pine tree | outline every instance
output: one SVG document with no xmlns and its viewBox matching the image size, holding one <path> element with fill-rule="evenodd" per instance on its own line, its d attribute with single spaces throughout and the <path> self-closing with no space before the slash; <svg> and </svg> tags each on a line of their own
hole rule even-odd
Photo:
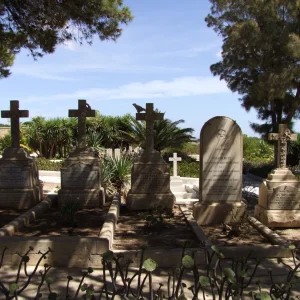
<svg viewBox="0 0 300 300">
<path fill-rule="evenodd" d="M 234 92 L 238 92 L 241 96 L 240 100 L 243 107 L 248 111 L 253 107 L 257 112 L 258 118 L 266 122 L 262 124 L 251 123 L 252 128 L 257 132 L 263 134 L 273 131 L 277 131 L 279 123 L 291 124 L 292 120 L 300 117 L 300 0 L 211 0 L 211 12 L 206 19 L 208 26 L 213 28 L 223 38 L 222 55 L 222 61 L 212 65 L 211 70 L 214 75 L 218 75 L 221 79 L 225 80 L 229 88 Z"/>
<path fill-rule="evenodd" d="M 6 77 L 10 74 L 9 67 L 13 64 L 14 56 L 23 48 L 28 49 L 33 57 L 37 58 L 49 53 L 53 53 L 57 45 L 70 40 L 74 40 L 80 43 L 86 42 L 91 44 L 94 35 L 98 35 L 101 40 L 105 40 L 109 39 L 116 40 L 121 34 L 122 30 L 121 25 L 126 24 L 133 18 L 128 7 L 123 5 L 123 0 L 0 0 L 0 78 Z"/>
</svg>

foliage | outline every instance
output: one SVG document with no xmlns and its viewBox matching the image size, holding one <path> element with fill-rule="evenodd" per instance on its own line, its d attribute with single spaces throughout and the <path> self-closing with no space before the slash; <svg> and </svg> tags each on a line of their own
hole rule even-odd
<svg viewBox="0 0 300 300">
<path fill-rule="evenodd" d="M 180 157 L 181 159 L 181 161 L 177 164 L 181 164 L 183 162 L 188 162 L 186 163 L 195 162 L 197 161 L 184 152 L 180 151 L 177 151 L 177 157 Z M 172 158 L 174 152 L 164 151 L 162 154 L 162 156 L 166 163 L 167 163 L 171 165 L 174 163 L 171 161 L 169 161 L 169 158 Z"/>
<path fill-rule="evenodd" d="M 297 141 L 290 141 L 288 144 L 287 162 L 287 165 L 292 166 L 298 165 L 300 161 L 300 136 L 298 133 Z"/>
<path fill-rule="evenodd" d="M 75 199 L 74 200 L 70 200 L 62 204 L 61 209 L 60 207 L 60 212 L 62 216 L 64 224 L 69 225 L 76 225 L 74 224 L 75 220 L 75 216 L 76 212 L 80 209 L 80 201 Z"/>
<path fill-rule="evenodd" d="M 102 161 L 101 176 L 103 185 L 106 189 L 109 194 L 114 194 L 116 191 L 120 196 L 124 196 L 125 192 L 130 180 L 130 174 L 132 165 L 132 161 L 129 157 L 125 156 L 121 156 L 117 158 L 105 156 Z"/>
<path fill-rule="evenodd" d="M 167 285 L 163 290 L 162 282 L 155 291 L 153 284 L 153 273 L 159 265 L 152 258 L 145 259 L 144 248 L 141 253 L 138 268 L 130 271 L 131 261 L 122 259 L 122 255 L 116 255 L 110 250 L 102 254 L 102 264 L 103 278 L 99 278 L 100 288 L 85 283 L 86 277 L 94 272 L 92 266 L 82 271 L 76 291 L 72 294 L 69 287 L 73 277 L 68 276 L 66 282 L 66 288 L 61 295 L 67 299 L 78 299 L 79 295 L 84 299 L 133 299 L 186 299 L 186 291 L 190 290 L 193 295 L 193 299 L 205 299 L 225 299 L 244 299 L 247 295 L 254 299 L 290 299 L 296 284 L 299 280 L 297 273 L 300 266 L 295 257 L 295 245 L 287 246 L 292 253 L 294 266 L 292 267 L 284 263 L 283 259 L 278 259 L 278 263 L 288 270 L 286 277 L 282 276 L 280 284 L 276 283 L 271 270 L 265 270 L 270 279 L 267 289 L 263 290 L 260 281 L 254 282 L 256 272 L 262 259 L 254 259 L 254 267 L 250 267 L 251 255 L 228 260 L 216 245 L 209 247 L 204 247 L 198 250 L 205 254 L 206 264 L 203 269 L 199 269 L 199 265 L 195 259 L 195 252 L 188 253 L 184 247 L 180 260 L 179 267 L 171 272 L 165 272 L 168 274 Z M 15 282 L 6 285 L 1 277 L 0 282 L 0 293 L 7 299 L 18 299 L 31 282 L 42 260 L 53 251 L 49 248 L 48 252 L 42 253 L 33 272 L 29 274 L 27 270 L 27 264 L 30 259 L 29 253 L 34 249 L 31 247 L 24 255 L 20 255 L 20 262 Z M 40 282 L 38 282 L 34 299 L 43 298 L 42 289 L 43 285 L 47 285 L 46 296 L 48 293 L 48 299 L 57 299 L 60 295 L 54 292 L 54 279 L 47 274 L 52 267 L 45 263 L 44 269 L 40 271 Z M 2 251 L 1 268 L 7 248 Z M 250 284 L 256 284 L 257 290 L 249 289 Z M 187 286 L 186 282 L 190 282 L 192 286 Z M 63 286 L 61 280 L 58 285 Z"/>
<path fill-rule="evenodd" d="M 0 153 L 4 153 L 3 152 L 6 148 L 10 147 L 12 142 L 11 137 L 11 136 L 12 135 L 8 134 L 6 135 L 1 138 L 0 139 Z"/>
<path fill-rule="evenodd" d="M 182 177 L 186 177 L 199 178 L 200 174 L 200 166 L 199 162 L 189 162 L 191 163 L 185 162 L 184 161 L 177 164 L 177 166 L 178 176 Z M 173 167 L 171 167 L 170 172 L 171 176 L 173 173 Z"/>
<path fill-rule="evenodd" d="M 154 122 L 154 149 L 160 152 L 165 149 L 168 148 L 176 149 L 180 150 L 185 143 L 192 142 L 194 139 L 192 135 L 194 130 L 191 128 L 180 128 L 179 125 L 185 122 L 184 120 L 172 121 L 168 119 L 160 120 Z M 128 138 L 128 142 L 137 146 L 139 146 L 145 149 L 146 141 L 146 122 L 137 120 L 133 117 L 131 117 L 131 124 L 132 132 L 124 132 Z M 158 112 L 158 110 L 155 111 Z"/>
<path fill-rule="evenodd" d="M 56 171 L 60 171 L 61 167 L 62 169 L 63 161 L 59 162 L 53 162 L 45 158 L 36 158 L 34 159 L 37 165 L 39 171 L 40 170 Z"/>
<path fill-rule="evenodd" d="M 34 117 L 30 122 L 24 122 L 23 130 L 23 134 L 27 139 L 27 144 L 35 151 L 40 154 L 40 156 L 47 158 L 59 158 L 66 157 L 69 152 L 71 148 L 75 146 L 75 138 L 77 127 L 77 121 L 73 118 L 58 118 L 46 119 L 42 117 Z"/>
<path fill-rule="evenodd" d="M 212 28 L 223 38 L 222 55 L 222 61 L 212 65 L 211 70 L 214 75 L 219 75 L 221 80 L 225 80 L 229 88 L 234 92 L 238 92 L 241 96 L 242 106 L 248 111 L 253 107 L 257 112 L 258 118 L 266 122 L 263 124 L 252 124 L 253 129 L 262 134 L 278 131 L 278 123 L 290 124 L 293 118 L 300 118 L 300 86 L 299 82 L 300 76 L 299 62 L 300 56 L 300 40 L 299 29 L 300 25 L 299 10 L 299 1 L 257 0 L 239 0 L 235 1 L 229 0 L 211 0 L 211 13 L 206 18 L 207 25 Z"/>
<path fill-rule="evenodd" d="M 247 161 L 262 162 L 270 162 L 274 160 L 274 151 L 273 146 L 272 146 L 261 139 L 256 137 L 248 137 L 245 133 L 243 136 L 243 156 Z"/>
<path fill-rule="evenodd" d="M 188 154 L 199 154 L 200 152 L 200 145 L 199 143 L 191 142 L 187 142 L 189 143 L 185 143 L 180 150 L 180 151 L 185 153 Z M 171 149 L 170 151 L 172 151 Z"/>
<path fill-rule="evenodd" d="M 98 35 L 101 40 L 116 40 L 121 35 L 122 31 L 121 24 L 128 24 L 132 17 L 131 13 L 128 7 L 123 5 L 123 0 L 114 1 L 110 0 L 101 1 L 87 0 L 67 0 L 63 1 L 45 0 L 36 1 L 28 0 L 16 1 L 14 0 L 0 1 L 0 38 L 1 42 L 0 51 L 0 77 L 6 77 L 10 74 L 9 67 L 13 64 L 14 56 L 23 48 L 29 50 L 31 54 L 35 59 L 49 53 L 53 53 L 58 44 L 62 44 L 68 41 L 75 41 L 81 44 L 85 41 L 90 44 L 94 35 Z"/>
<path fill-rule="evenodd" d="M 263 178 L 266 178 L 271 171 L 276 168 L 275 167 L 274 162 L 262 162 L 256 161 L 258 162 L 248 161 L 244 160 L 243 165 L 243 173 L 245 174 L 250 173 Z"/>
</svg>

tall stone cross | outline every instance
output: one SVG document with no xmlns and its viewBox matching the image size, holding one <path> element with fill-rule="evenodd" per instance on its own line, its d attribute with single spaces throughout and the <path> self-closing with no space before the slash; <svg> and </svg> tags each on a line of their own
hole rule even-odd
<svg viewBox="0 0 300 300">
<path fill-rule="evenodd" d="M 96 114 L 94 109 L 93 111 L 90 106 L 86 103 L 86 100 L 78 100 L 78 110 L 69 109 L 69 117 L 78 117 L 78 148 L 82 148 L 86 147 L 86 118 L 89 117 L 95 117 Z"/>
<path fill-rule="evenodd" d="M 29 111 L 27 110 L 19 110 L 19 101 L 17 100 L 13 100 L 11 101 L 10 102 L 10 110 L 8 111 L 1 111 L 1 118 L 10 118 L 11 120 L 11 135 L 12 143 L 11 147 L 16 148 L 20 148 L 20 118 L 25 118 L 29 117 Z"/>
<path fill-rule="evenodd" d="M 288 128 L 287 124 L 279 124 L 279 133 L 269 133 L 268 138 L 270 140 L 277 140 L 278 142 L 278 146 L 277 167 L 280 168 L 286 168 L 287 147 L 287 142 L 290 141 L 297 140 L 297 134 L 292 134 L 290 130 Z"/>
<path fill-rule="evenodd" d="M 142 120 L 146 121 L 146 147 L 145 151 L 150 152 L 154 150 L 154 131 L 153 133 L 154 125 L 154 121 L 157 120 L 163 120 L 164 113 L 156 113 L 153 109 L 153 103 L 146 103 L 146 106 L 145 113 L 136 113 L 136 119 L 138 120 Z"/>
<path fill-rule="evenodd" d="M 170 156 L 169 161 L 173 161 L 173 175 L 174 177 L 178 176 L 177 173 L 177 162 L 182 160 L 181 157 L 177 157 L 177 153 L 173 153 L 173 157 L 171 157 Z"/>
</svg>

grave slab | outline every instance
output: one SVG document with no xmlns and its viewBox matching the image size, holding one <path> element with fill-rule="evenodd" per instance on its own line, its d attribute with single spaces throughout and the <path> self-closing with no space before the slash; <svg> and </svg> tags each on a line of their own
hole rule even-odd
<svg viewBox="0 0 300 300">
<path fill-rule="evenodd" d="M 238 222 L 245 212 L 246 206 L 242 201 L 242 155 L 243 151 L 242 134 L 240 127 L 231 118 L 218 116 L 211 119 L 206 122 L 203 127 L 200 134 L 200 180 L 199 185 L 200 189 L 199 196 L 199 202 L 194 205 L 193 214 L 199 225 L 206 225 L 222 223 L 231 223 Z"/>
<path fill-rule="evenodd" d="M 126 203 L 127 207 L 132 210 L 147 210 L 159 207 L 172 210 L 175 201 L 175 197 L 170 190 L 170 177 L 169 166 L 162 158 L 159 152 L 154 149 L 154 139 L 153 141 L 154 134 L 153 130 L 154 126 L 154 120 L 163 120 L 163 114 L 155 112 L 153 109 L 153 103 L 147 103 L 145 109 L 137 105 L 134 105 L 137 109 L 136 119 L 146 121 L 146 149 L 139 158 L 137 162 L 134 163 L 131 172 L 131 188 L 127 196 Z M 145 114 L 140 112 L 145 111 Z"/>
<path fill-rule="evenodd" d="M 95 117 L 95 110 L 92 110 L 90 106 L 86 102 L 86 100 L 78 100 L 78 110 L 69 110 L 69 117 L 78 117 L 78 144 L 74 151 L 70 153 L 68 158 L 64 162 L 63 166 L 61 169 L 61 188 L 58 192 L 58 203 L 60 207 L 66 203 L 72 201 L 78 201 L 80 206 L 86 208 L 94 208 L 101 207 L 105 202 L 105 195 L 104 190 L 101 186 L 101 163 L 98 157 L 97 158 L 94 151 L 86 146 L 86 117 Z"/>
<path fill-rule="evenodd" d="M 262 182 L 259 189 L 259 197 L 258 204 L 255 208 L 254 214 L 257 219 L 261 221 L 264 225 L 275 228 L 286 227 L 300 227 L 300 184 L 292 172 L 286 167 L 287 145 L 288 141 L 297 140 L 297 135 L 291 133 L 286 124 L 279 124 L 279 133 L 269 133 L 269 140 L 273 140 L 278 142 L 277 168 L 273 172 L 269 174 L 267 179 Z"/>
<path fill-rule="evenodd" d="M 0 208 L 28 209 L 42 200 L 42 186 L 39 178 L 37 166 L 33 158 L 31 158 L 25 149 L 20 146 L 20 124 L 19 119 L 30 116 L 28 110 L 19 110 L 19 101 L 15 100 L 10 101 L 10 111 L 1 111 L 1 118 L 11 118 L 11 132 L 12 142 L 11 147 L 6 148 L 0 161 Z"/>
</svg>

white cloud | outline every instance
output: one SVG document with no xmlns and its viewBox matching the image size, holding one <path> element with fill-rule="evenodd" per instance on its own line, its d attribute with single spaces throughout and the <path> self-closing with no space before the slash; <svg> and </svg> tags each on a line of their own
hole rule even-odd
<svg viewBox="0 0 300 300">
<path fill-rule="evenodd" d="M 59 64 L 53 65 L 40 64 L 35 66 L 31 64 L 29 65 L 18 65 L 13 68 L 12 72 L 15 74 L 49 80 L 68 81 L 80 80 L 80 77 L 83 77 L 81 72 L 88 72 L 99 73 L 103 72 L 116 73 L 138 73 L 142 72 L 151 73 L 157 73 L 182 72 L 184 68 L 153 65 L 138 65 L 127 63 L 123 64 L 107 62 L 99 63 L 89 63 Z M 79 76 L 79 78 L 70 77 L 66 76 L 61 76 L 61 74 L 70 74 L 74 76 Z"/>
<path fill-rule="evenodd" d="M 58 46 L 61 47 L 67 50 L 73 51 L 77 51 L 79 46 L 78 47 L 78 43 L 74 42 L 76 41 L 70 40 L 65 42 L 62 44 Z"/>
<path fill-rule="evenodd" d="M 184 49 L 180 49 L 176 50 L 163 52 L 153 54 L 156 56 L 173 56 L 188 57 L 192 57 L 196 56 L 200 53 L 206 52 L 211 50 L 214 48 L 219 47 L 219 44 L 215 44 L 209 44 L 205 46 L 188 48 Z"/>
<path fill-rule="evenodd" d="M 220 50 L 220 51 L 216 53 L 216 57 L 221 58 L 222 58 L 222 50 Z"/>
<path fill-rule="evenodd" d="M 144 82 L 133 82 L 114 88 L 92 88 L 75 91 L 74 93 L 64 94 L 60 94 L 38 97 L 31 97 L 27 98 L 26 102 L 43 101 L 47 101 L 49 102 L 65 100 L 83 99 L 100 101 L 118 99 L 145 99 L 168 98 L 182 97 L 197 96 L 207 94 L 227 93 L 229 90 L 224 82 L 214 77 L 180 77 L 169 81 L 165 80 L 156 80 L 143 83 Z"/>
</svg>

